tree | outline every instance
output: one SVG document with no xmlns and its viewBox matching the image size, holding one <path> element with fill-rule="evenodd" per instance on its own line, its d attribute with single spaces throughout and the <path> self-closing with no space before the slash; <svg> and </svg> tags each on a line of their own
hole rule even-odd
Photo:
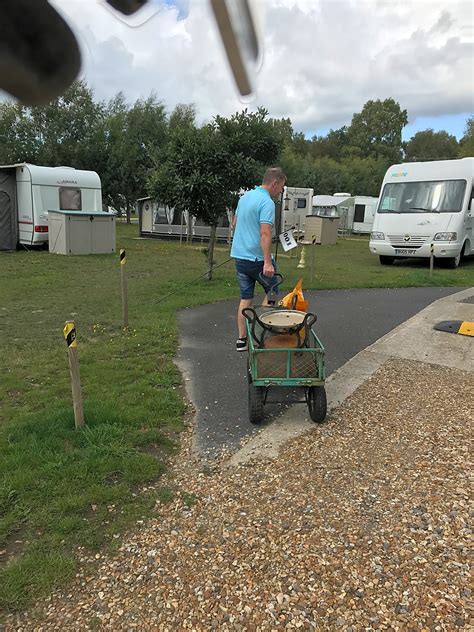
<svg viewBox="0 0 474 632">
<path fill-rule="evenodd" d="M 176 128 L 191 127 L 195 127 L 196 108 L 194 104 L 177 104 L 169 118 L 168 125 L 170 131 Z"/>
<path fill-rule="evenodd" d="M 459 146 L 456 138 L 445 131 L 434 132 L 432 128 L 417 133 L 406 143 L 405 156 L 405 160 L 409 162 L 414 161 L 445 160 L 456 158 L 459 151 Z"/>
<path fill-rule="evenodd" d="M 324 157 L 331 158 L 335 160 L 341 160 L 344 154 L 344 149 L 348 144 L 348 131 L 346 126 L 344 126 L 339 129 L 333 130 L 332 128 L 325 137 L 321 136 L 313 136 L 309 149 L 311 155 L 315 158 L 320 158 Z"/>
<path fill-rule="evenodd" d="M 170 131 L 170 138 L 166 153 L 166 159 L 149 177 L 149 191 L 152 196 L 180 211 L 186 211 L 202 220 L 211 227 L 208 254 L 208 280 L 212 279 L 213 257 L 217 225 L 221 217 L 235 204 L 236 194 L 242 189 L 252 188 L 261 178 L 265 167 L 275 162 L 279 154 L 279 146 L 274 127 L 267 119 L 267 111 L 260 107 L 257 112 L 251 113 L 244 111 L 227 118 L 217 116 L 212 123 L 199 129 L 191 127 L 178 127 Z"/>
<path fill-rule="evenodd" d="M 83 81 L 77 81 L 68 88 L 64 94 L 42 107 L 26 107 L 19 104 L 3 103 L 0 107 L 0 143 L 2 147 L 2 162 L 7 158 L 9 162 L 32 162 L 49 166 L 68 165 L 76 168 L 95 169 L 95 157 L 103 142 L 100 131 L 103 118 L 103 105 L 94 101 L 92 92 Z"/>
<path fill-rule="evenodd" d="M 125 208 L 128 223 L 130 220 L 130 215 L 136 199 L 145 194 L 149 172 L 156 168 L 157 158 L 166 141 L 167 133 L 165 106 L 152 95 L 145 100 L 137 100 L 131 108 L 128 107 L 122 94 L 118 94 L 109 104 L 107 110 L 106 131 L 107 161 L 103 175 L 105 196 L 109 203 L 119 210 Z"/>
<path fill-rule="evenodd" d="M 466 121 L 466 125 L 464 135 L 459 144 L 460 149 L 459 152 L 459 157 L 474 157 L 474 116 L 470 116 Z"/>
<path fill-rule="evenodd" d="M 375 101 L 369 100 L 364 106 L 361 112 L 353 116 L 348 132 L 349 146 L 359 151 L 361 156 L 366 157 L 371 156 L 375 158 L 384 157 L 389 162 L 396 162 L 401 159 L 402 151 L 402 133 L 403 127 L 408 124 L 407 111 L 401 109 L 399 104 L 392 97 L 383 101 L 379 100 Z"/>
<path fill-rule="evenodd" d="M 188 211 L 190 220 L 193 215 L 201 219 L 211 227 L 211 231 L 208 252 L 208 280 L 212 279 L 213 253 L 217 224 L 221 216 L 225 214 L 231 203 L 231 191 L 229 187 L 228 168 L 232 167 L 232 158 L 222 136 L 216 130 L 213 126 L 208 125 L 199 129 L 191 127 L 176 128 L 172 131 L 167 151 L 168 159 L 149 177 L 149 191 L 152 196 L 179 211 Z"/>
</svg>

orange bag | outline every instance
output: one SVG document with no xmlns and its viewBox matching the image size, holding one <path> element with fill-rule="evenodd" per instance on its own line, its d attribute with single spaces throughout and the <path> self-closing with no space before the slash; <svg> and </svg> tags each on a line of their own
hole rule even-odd
<svg viewBox="0 0 474 632">
<path fill-rule="evenodd" d="M 301 311 L 308 311 L 308 301 L 304 300 L 304 295 L 302 289 L 302 278 L 300 278 L 292 291 L 280 300 L 279 306 L 283 307 L 287 309 L 291 309 Z"/>
</svg>

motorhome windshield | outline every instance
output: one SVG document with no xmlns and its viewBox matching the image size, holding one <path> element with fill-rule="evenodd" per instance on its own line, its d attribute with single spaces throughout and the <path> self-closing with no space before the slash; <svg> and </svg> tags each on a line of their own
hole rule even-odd
<svg viewBox="0 0 474 632">
<path fill-rule="evenodd" d="M 461 212 L 462 204 L 466 187 L 466 180 L 448 180 L 444 181 L 405 182 L 389 183 L 384 186 L 377 213 L 426 213 Z"/>
</svg>

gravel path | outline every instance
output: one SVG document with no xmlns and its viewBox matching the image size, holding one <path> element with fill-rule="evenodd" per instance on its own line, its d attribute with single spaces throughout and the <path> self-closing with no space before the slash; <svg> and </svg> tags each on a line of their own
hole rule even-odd
<svg viewBox="0 0 474 632">
<path fill-rule="evenodd" d="M 470 532 L 468 526 L 470 433 L 474 396 L 472 373 L 412 361 L 390 360 L 333 413 L 327 423 L 288 443 L 273 461 L 256 461 L 232 468 L 222 462 L 211 469 L 193 459 L 190 450 L 190 429 L 169 481 L 180 491 L 172 503 L 156 506 L 156 517 L 128 536 L 114 556 L 90 560 L 94 569 L 82 573 L 67 590 L 37 604 L 30 613 L 6 621 L 6 630 L 234 630 L 238 631 L 281 630 L 441 630 L 474 629 L 474 620 L 468 617 L 470 597 L 468 555 Z"/>
</svg>

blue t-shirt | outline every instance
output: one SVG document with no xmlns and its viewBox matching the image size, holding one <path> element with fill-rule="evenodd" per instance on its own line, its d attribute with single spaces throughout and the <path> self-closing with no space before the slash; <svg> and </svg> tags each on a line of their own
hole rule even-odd
<svg viewBox="0 0 474 632">
<path fill-rule="evenodd" d="M 232 243 L 231 256 L 235 258 L 253 261 L 263 261 L 264 259 L 260 241 L 260 224 L 274 224 L 275 210 L 275 205 L 267 190 L 260 186 L 253 190 L 249 191 L 242 196 L 239 201 L 236 212 L 237 221 Z"/>
</svg>

